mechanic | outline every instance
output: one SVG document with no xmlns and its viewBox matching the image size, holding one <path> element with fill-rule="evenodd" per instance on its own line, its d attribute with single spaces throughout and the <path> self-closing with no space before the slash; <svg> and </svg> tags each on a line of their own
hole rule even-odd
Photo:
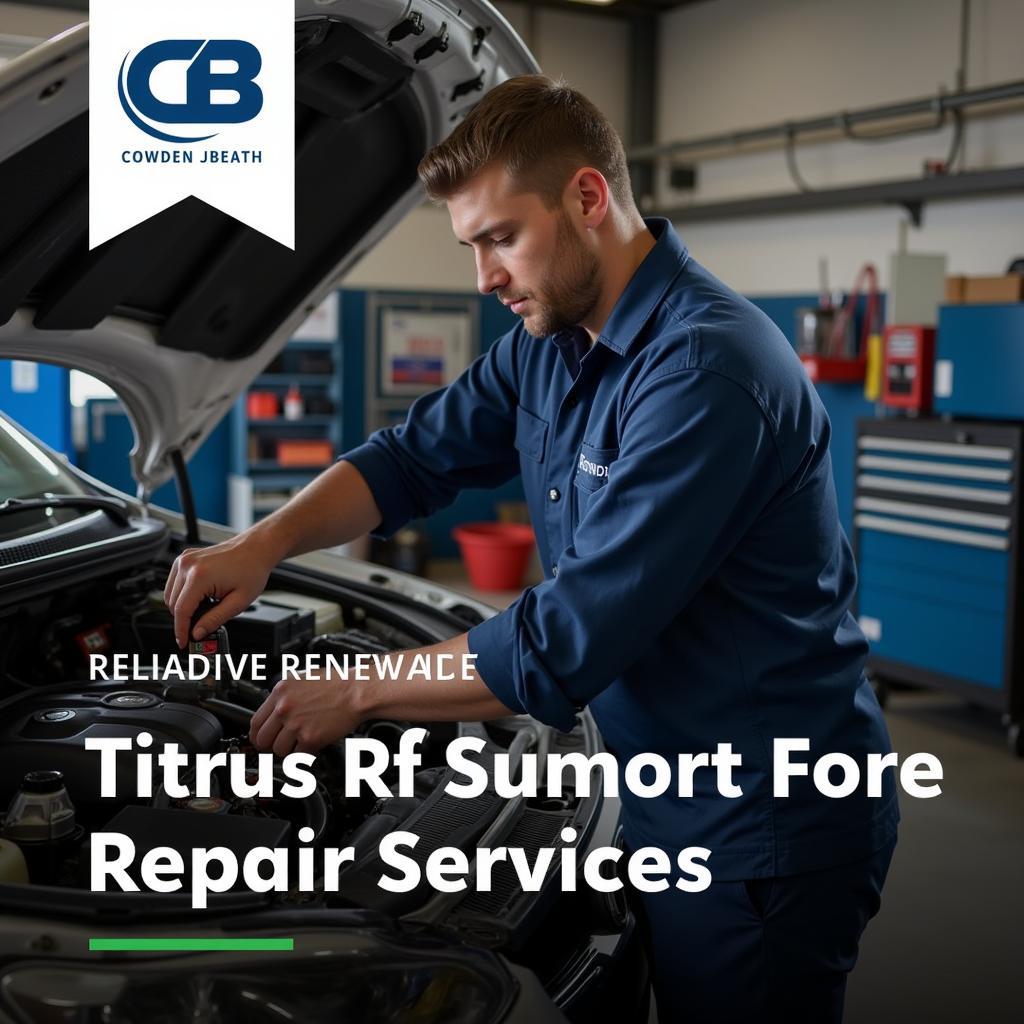
<svg viewBox="0 0 1024 1024">
<path fill-rule="evenodd" d="M 775 737 L 810 737 L 813 755 L 843 751 L 863 765 L 868 755 L 890 750 L 882 713 L 862 670 L 868 645 L 848 609 L 856 587 L 853 557 L 838 520 L 826 413 L 789 343 L 768 318 L 691 258 L 669 221 L 642 219 L 633 201 L 623 145 L 607 119 L 579 92 L 541 76 L 523 76 L 498 85 L 419 166 L 428 196 L 446 204 L 456 239 L 474 251 L 480 293 L 493 293 L 522 319 L 449 386 L 417 400 L 403 425 L 376 432 L 275 513 L 228 542 L 180 555 L 165 590 L 179 644 L 186 643 L 190 617 L 203 596 L 220 600 L 195 626 L 196 639 L 250 604 L 279 560 L 373 532 L 382 537 L 451 503 L 464 487 L 493 487 L 521 473 L 546 577 L 506 610 L 429 652 L 476 655 L 476 672 L 454 681 L 377 680 L 342 684 L 325 675 L 279 683 L 252 720 L 252 741 L 279 754 L 316 750 L 369 719 L 484 720 L 525 712 L 564 731 L 589 706 L 610 751 L 624 761 L 645 750 L 670 759 L 729 741 L 742 756 L 741 799 L 727 799 L 699 772 L 693 799 L 622 797 L 625 835 L 629 848 L 706 846 L 714 881 L 703 893 L 666 892 L 641 896 L 660 1021 L 838 1021 L 862 929 L 875 912 L 895 841 L 898 810 L 890 772 L 881 797 L 824 798 L 807 778 L 794 780 L 788 799 L 773 798 L 770 753 Z"/>
</svg>

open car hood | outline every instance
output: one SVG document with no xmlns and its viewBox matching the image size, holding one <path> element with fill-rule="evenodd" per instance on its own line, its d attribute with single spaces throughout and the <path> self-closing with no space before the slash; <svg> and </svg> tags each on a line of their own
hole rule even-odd
<svg viewBox="0 0 1024 1024">
<path fill-rule="evenodd" d="M 80 25 L 0 67 L 0 355 L 79 368 L 108 383 L 122 399 L 136 431 L 131 470 L 145 494 L 172 476 L 171 452 L 190 456 L 344 272 L 421 200 L 415 167 L 428 148 L 445 137 L 485 91 L 512 76 L 538 70 L 528 50 L 497 10 L 480 0 L 296 0 L 296 73 L 295 248 L 294 252 L 192 196 L 89 252 L 88 248 L 88 25 Z"/>
</svg>

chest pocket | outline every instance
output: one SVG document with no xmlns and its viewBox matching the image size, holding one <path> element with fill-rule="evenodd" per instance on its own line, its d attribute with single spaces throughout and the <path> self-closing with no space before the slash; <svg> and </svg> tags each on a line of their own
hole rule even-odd
<svg viewBox="0 0 1024 1024">
<path fill-rule="evenodd" d="M 514 444 L 516 449 L 525 457 L 538 463 L 543 462 L 548 428 L 548 422 L 518 405 Z"/>
<path fill-rule="evenodd" d="M 576 494 L 578 519 L 582 519 L 589 506 L 607 485 L 609 471 L 619 452 L 619 448 L 599 448 L 584 442 L 581 447 L 574 475 L 574 490 Z"/>
</svg>

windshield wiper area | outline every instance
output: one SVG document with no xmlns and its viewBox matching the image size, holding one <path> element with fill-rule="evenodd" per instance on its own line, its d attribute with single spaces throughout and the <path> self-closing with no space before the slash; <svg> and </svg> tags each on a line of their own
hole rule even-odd
<svg viewBox="0 0 1024 1024">
<path fill-rule="evenodd" d="M 37 498 L 9 498 L 0 503 L 0 515 L 39 509 L 56 508 L 77 508 L 106 511 L 118 524 L 126 527 L 130 525 L 128 506 L 119 499 L 94 495 L 51 495 Z"/>
</svg>

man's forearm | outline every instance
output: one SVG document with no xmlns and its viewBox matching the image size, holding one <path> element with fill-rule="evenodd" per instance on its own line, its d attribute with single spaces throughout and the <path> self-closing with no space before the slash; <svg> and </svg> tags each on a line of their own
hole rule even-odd
<svg viewBox="0 0 1024 1024">
<path fill-rule="evenodd" d="M 260 544 L 262 550 L 269 552 L 275 564 L 281 560 L 311 551 L 348 542 L 369 532 L 380 524 L 382 516 L 371 491 L 364 478 L 351 463 L 340 461 L 323 472 L 283 507 L 250 528 L 245 535 L 246 539 Z"/>
<path fill-rule="evenodd" d="M 469 667 L 467 635 L 463 633 L 453 639 L 406 654 L 403 664 L 405 679 L 376 679 L 355 684 L 361 689 L 357 699 L 361 718 L 392 718 L 409 721 L 486 721 L 517 714 L 496 698 L 473 668 Z M 407 678 L 416 654 L 424 654 L 429 673 L 438 676 L 439 655 L 445 655 L 445 674 L 456 675 L 453 679 Z M 340 686 L 349 685 L 339 681 Z"/>
</svg>

